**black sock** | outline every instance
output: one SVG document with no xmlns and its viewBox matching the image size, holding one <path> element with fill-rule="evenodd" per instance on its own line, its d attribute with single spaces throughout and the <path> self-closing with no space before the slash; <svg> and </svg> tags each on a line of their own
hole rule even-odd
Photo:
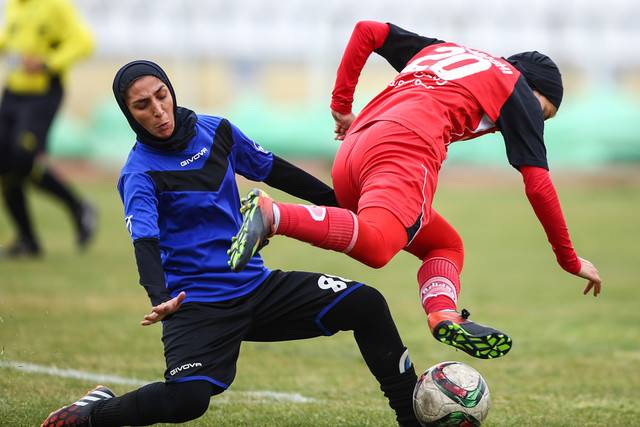
<svg viewBox="0 0 640 427">
<path fill-rule="evenodd" d="M 160 382 L 149 384 L 119 397 L 112 398 L 98 403 L 91 416 L 91 427 L 140 426 L 149 425 L 161 422 L 174 423 L 180 423 L 195 419 L 206 413 L 211 395 L 222 390 L 213 389 L 212 385 L 205 381 L 188 381 L 180 383 L 164 383 Z"/>
<path fill-rule="evenodd" d="M 31 175 L 32 182 L 41 189 L 50 194 L 65 204 L 72 214 L 75 216 L 79 215 L 82 205 L 80 201 L 73 193 L 71 189 L 56 176 L 50 168 L 46 167 L 42 170 L 35 170 L 38 166 L 34 166 L 34 169 Z"/>
<path fill-rule="evenodd" d="M 2 192 L 3 198 L 12 219 L 18 230 L 20 239 L 33 246 L 38 247 L 37 241 L 33 231 L 32 224 L 26 202 L 24 190 L 25 181 L 24 177 L 14 174 L 7 174 L 2 177 Z"/>
<path fill-rule="evenodd" d="M 331 330 L 353 330 L 356 341 L 363 357 L 367 365 L 380 384 L 381 389 L 387 398 L 391 407 L 395 411 L 397 420 L 401 426 L 419 426 L 414 414 L 412 403 L 413 390 L 417 381 L 416 375 L 408 356 L 408 352 L 403 344 L 387 305 L 386 301 L 380 292 L 368 286 L 363 286 L 344 299 L 327 313 L 323 323 Z"/>
<path fill-rule="evenodd" d="M 390 406 L 395 412 L 399 426 L 406 427 L 421 427 L 415 416 L 413 409 L 413 392 L 417 381 L 417 377 L 412 364 L 403 374 L 397 374 L 387 377 L 377 377 L 380 387 L 388 401 Z"/>
</svg>

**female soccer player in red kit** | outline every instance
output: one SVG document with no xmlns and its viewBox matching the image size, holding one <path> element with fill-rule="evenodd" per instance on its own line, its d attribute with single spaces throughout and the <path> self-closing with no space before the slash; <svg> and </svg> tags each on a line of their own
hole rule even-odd
<svg viewBox="0 0 640 427">
<path fill-rule="evenodd" d="M 423 260 L 418 275 L 421 302 L 428 316 L 428 323 L 434 338 L 479 358 L 494 358 L 505 354 L 511 349 L 511 340 L 504 332 L 469 321 L 467 310 L 456 311 L 464 253 L 462 241 L 455 229 L 431 207 L 440 168 L 452 142 L 473 138 L 488 132 L 500 131 L 504 138 L 508 160 L 523 176 L 526 195 L 545 231 L 559 264 L 565 271 L 588 280 L 584 293 L 591 291 L 597 296 L 602 288 L 599 273 L 592 263 L 577 256 L 573 248 L 557 195 L 549 175 L 543 136 L 544 120 L 554 116 L 561 102 L 563 90 L 560 72 L 552 60 L 539 52 L 524 52 L 505 59 L 453 43 L 417 35 L 391 24 L 363 21 L 356 25 L 339 67 L 331 103 L 331 111 L 336 123 L 336 139 L 342 140 L 331 171 L 339 208 L 276 203 L 260 190 L 252 190 L 244 205 L 244 223 L 229 251 L 231 268 L 239 271 L 270 235 L 281 234 L 308 242 L 319 247 L 342 252 L 374 268 L 381 268 L 402 248 Z M 400 73 L 387 87 L 364 107 L 357 118 L 351 111 L 354 91 L 361 71 L 372 51 L 382 56 Z"/>
</svg>

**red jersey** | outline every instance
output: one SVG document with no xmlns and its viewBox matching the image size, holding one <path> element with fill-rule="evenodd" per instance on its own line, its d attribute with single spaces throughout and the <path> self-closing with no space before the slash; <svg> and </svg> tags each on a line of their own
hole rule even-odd
<svg viewBox="0 0 640 427">
<path fill-rule="evenodd" d="M 443 150 L 452 142 L 476 137 L 485 133 L 499 130 L 503 136 L 509 162 L 523 174 L 527 195 L 548 237 L 559 263 L 566 270 L 576 274 L 582 266 L 573 249 L 555 190 L 550 180 L 543 137 L 544 129 L 544 116 L 539 102 L 521 74 L 507 60 L 456 44 L 418 35 L 391 24 L 361 20 L 356 26 L 339 66 L 331 104 L 332 110 L 345 114 L 350 113 L 355 89 L 361 71 L 372 51 L 380 54 L 399 72 L 398 76 L 379 94 L 365 106 L 349 129 L 348 133 L 357 132 L 373 121 L 386 120 L 396 122 L 416 133 L 428 144 L 435 144 Z"/>
<path fill-rule="evenodd" d="M 520 73 L 504 59 L 494 57 L 486 53 L 461 46 L 454 43 L 438 43 L 429 45 L 413 56 L 395 79 L 361 111 L 351 130 L 355 132 L 373 120 L 388 120 L 400 123 L 412 130 L 428 141 L 436 138 L 447 145 L 451 142 L 475 137 L 486 132 L 496 130 L 495 124 L 500 114 L 500 110 L 512 92 Z"/>
<path fill-rule="evenodd" d="M 344 114 L 351 112 L 354 91 L 361 71 L 372 51 L 380 54 L 399 72 L 398 76 L 379 94 L 365 106 L 351 126 L 348 132 L 356 132 L 368 123 L 378 120 L 389 120 L 399 123 L 415 132 L 426 141 L 444 146 L 456 141 L 473 138 L 489 132 L 500 131 L 504 139 L 508 160 L 514 167 L 529 166 L 548 168 L 543 138 L 544 120 L 541 106 L 521 74 L 506 60 L 483 52 L 433 38 L 423 37 L 391 24 L 364 21 L 357 24 L 339 68 L 330 108 Z"/>
</svg>

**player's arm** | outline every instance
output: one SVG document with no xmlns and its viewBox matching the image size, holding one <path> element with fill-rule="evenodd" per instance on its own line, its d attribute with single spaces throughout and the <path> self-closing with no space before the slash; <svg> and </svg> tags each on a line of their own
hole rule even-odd
<svg viewBox="0 0 640 427">
<path fill-rule="evenodd" d="M 274 154 L 271 172 L 264 182 L 270 186 L 276 188 L 294 196 L 320 206 L 338 206 L 334 190 L 314 176 L 283 159 Z"/>
<path fill-rule="evenodd" d="M 371 21 L 360 21 L 355 26 L 344 52 L 337 71 L 331 102 L 331 110 L 339 114 L 346 115 L 351 113 L 354 92 L 361 72 L 368 58 L 374 51 L 382 46 L 389 33 L 389 24 Z"/>
<path fill-rule="evenodd" d="M 152 306 L 152 311 L 145 315 L 141 324 L 146 326 L 161 320 L 178 309 L 185 296 L 184 292 L 173 298 L 166 286 L 165 277 L 160 254 L 157 203 L 155 187 L 150 177 L 143 173 L 136 173 L 122 176 L 118 184 L 118 189 L 124 205 L 125 215 L 125 224 L 133 240 L 134 252 L 140 278 L 139 283 L 146 291 Z"/>
<path fill-rule="evenodd" d="M 260 181 L 289 194 L 317 205 L 330 206 L 337 206 L 334 190 L 312 175 L 283 159 L 264 149 L 248 137 L 238 128 L 229 122 L 224 120 L 224 126 L 228 126 L 233 142 L 231 160 L 235 171 L 246 178 L 255 181 Z"/>
<path fill-rule="evenodd" d="M 5 53 L 7 37 L 6 30 L 6 28 L 3 24 L 1 28 L 0 26 L 0 54 L 4 54 Z"/>
<path fill-rule="evenodd" d="M 428 45 L 442 41 L 417 35 L 392 24 L 372 21 L 361 21 L 356 24 L 342 57 L 341 63 L 338 68 L 331 101 L 331 112 L 336 124 L 335 132 L 337 139 L 341 140 L 355 118 L 352 112 L 353 96 L 362 70 L 371 53 L 375 52 L 385 58 L 399 73 L 415 54 Z"/>
<path fill-rule="evenodd" d="M 58 2 L 58 12 L 56 25 L 64 28 L 59 45 L 46 60 L 45 66 L 54 73 L 58 73 L 67 68 L 75 61 L 92 53 L 95 45 L 93 35 L 84 21 L 74 8 L 72 4 L 66 0 Z"/>
<path fill-rule="evenodd" d="M 145 238 L 134 240 L 135 256 L 140 278 L 140 284 L 145 288 L 152 305 L 152 311 L 144 316 L 141 325 L 147 326 L 162 320 L 177 310 L 186 296 L 186 292 L 181 292 L 174 299 L 166 287 L 163 268 L 161 262 L 159 243 L 158 238 Z"/>
<path fill-rule="evenodd" d="M 4 15 L 3 22 L 0 23 L 0 54 L 4 54 L 6 49 L 8 35 L 7 32 L 7 25 L 9 20 L 8 17 L 12 13 L 11 8 L 16 6 L 12 6 L 11 2 L 5 2 Z"/>
<path fill-rule="evenodd" d="M 527 197 L 536 215 L 543 227 L 559 264 L 565 271 L 584 278 L 589 281 L 585 290 L 585 294 L 593 288 L 595 296 L 599 294 L 601 283 L 597 269 L 588 261 L 577 256 L 573 247 L 557 193 L 550 177 L 546 156 L 546 149 L 543 142 L 544 120 L 540 104 L 529 88 L 524 78 L 520 77 L 511 95 L 501 110 L 496 124 L 503 135 L 510 164 L 519 170 L 523 177 Z"/>
</svg>

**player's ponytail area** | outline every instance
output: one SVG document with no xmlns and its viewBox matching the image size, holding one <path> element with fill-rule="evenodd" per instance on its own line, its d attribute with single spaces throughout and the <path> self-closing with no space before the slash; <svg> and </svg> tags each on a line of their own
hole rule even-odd
<svg viewBox="0 0 640 427">
<path fill-rule="evenodd" d="M 477 319 L 500 327 L 514 340 L 510 354 L 495 360 L 479 360 L 435 341 L 430 335 L 418 297 L 416 274 L 419 264 L 414 257 L 403 253 L 381 270 L 369 269 L 341 254 L 327 252 L 293 240 L 275 239 L 262 252 L 267 264 L 276 268 L 318 271 L 356 279 L 379 289 L 385 296 L 418 373 L 441 361 L 455 360 L 468 364 L 483 376 L 491 393 L 491 409 L 483 426 L 634 426 L 640 417 L 637 401 L 640 384 L 640 316 L 636 307 L 640 297 L 637 278 L 637 209 L 640 204 L 640 182 L 592 186 L 557 179 L 576 248 L 598 262 L 605 284 L 601 297 L 582 296 L 583 282 L 559 270 L 527 202 L 517 173 L 507 172 L 491 183 L 459 183 L 444 175 L 434 206 L 454 225 L 464 239 L 466 255 L 459 306 L 469 308 Z M 134 384 L 114 380 L 159 380 L 165 370 L 159 325 L 142 327 L 138 324 L 149 307 L 144 290 L 136 283 L 138 275 L 112 180 L 84 182 L 84 189 L 101 210 L 99 235 L 87 254 L 77 254 L 69 235 L 66 213 L 40 194 L 32 203 L 47 254 L 41 261 L 0 262 L 0 426 L 36 426 L 53 409 L 69 403 L 102 382 L 118 395 L 131 390 Z M 341 332 L 332 337 L 280 343 L 243 343 L 236 378 L 228 392 L 212 398 L 207 414 L 188 425 L 245 426 L 394 426 L 394 417 L 362 359 L 350 332 Z M 0 214 L 0 243 L 10 239 L 6 216 Z M 276 191 L 269 190 L 279 200 L 291 200 Z M 91 375 L 63 375 L 59 372 L 78 372 Z M 105 374 L 111 377 L 97 378 L 92 374 Z"/>
</svg>

